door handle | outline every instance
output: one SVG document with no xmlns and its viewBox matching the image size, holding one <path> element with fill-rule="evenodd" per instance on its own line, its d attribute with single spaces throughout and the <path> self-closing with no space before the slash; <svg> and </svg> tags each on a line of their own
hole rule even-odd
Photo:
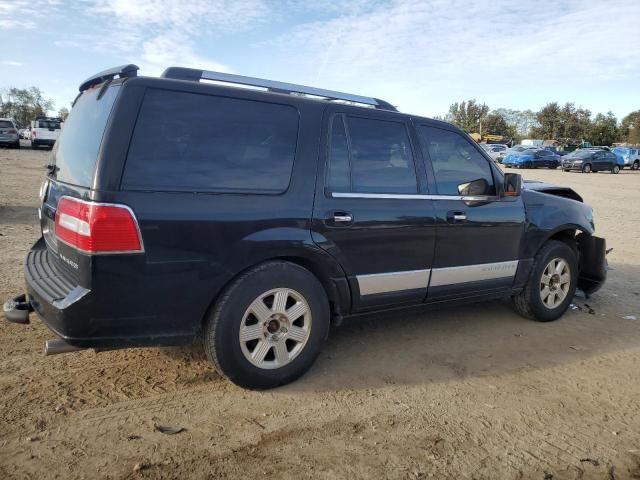
<svg viewBox="0 0 640 480">
<path fill-rule="evenodd" d="M 465 213 L 460 211 L 449 211 L 451 212 L 447 212 L 447 221 L 450 223 L 456 223 L 460 222 L 461 223 L 466 221 L 467 217 Z"/>
<path fill-rule="evenodd" d="M 353 217 L 351 214 L 344 212 L 338 212 L 334 213 L 333 218 L 334 223 L 342 223 L 342 224 L 346 223 L 350 223 L 353 221 Z"/>
</svg>

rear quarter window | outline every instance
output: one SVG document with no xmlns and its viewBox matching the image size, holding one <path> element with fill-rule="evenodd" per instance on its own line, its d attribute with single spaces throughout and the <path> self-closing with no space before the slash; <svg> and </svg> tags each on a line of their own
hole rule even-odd
<svg viewBox="0 0 640 480">
<path fill-rule="evenodd" d="M 208 192 L 241 192 L 271 194 L 281 193 L 288 188 L 294 161 L 298 131 L 298 111 L 293 106 L 217 96 L 151 89 L 146 93 L 133 134 L 121 187 L 127 190 Z"/>
</svg>

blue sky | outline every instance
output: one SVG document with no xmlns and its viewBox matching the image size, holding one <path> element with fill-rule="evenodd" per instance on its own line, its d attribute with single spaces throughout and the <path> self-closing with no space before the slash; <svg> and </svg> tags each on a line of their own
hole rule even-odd
<svg viewBox="0 0 640 480">
<path fill-rule="evenodd" d="M 108 67 L 128 63 L 140 65 L 140 75 L 158 75 L 169 65 L 189 66 L 298 83 L 382 98 L 408 112 L 428 116 L 443 115 L 451 103 L 471 98 L 487 103 L 491 108 L 538 109 L 549 101 L 570 101 L 599 113 L 612 110 L 619 118 L 640 107 L 640 0 L 578 1 L 546 0 L 529 1 L 357 0 L 278 1 L 256 0 L 0 0 L 0 28 L 2 48 L 0 55 L 0 87 L 37 85 L 56 101 L 56 108 L 69 105 L 82 79 Z"/>
</svg>

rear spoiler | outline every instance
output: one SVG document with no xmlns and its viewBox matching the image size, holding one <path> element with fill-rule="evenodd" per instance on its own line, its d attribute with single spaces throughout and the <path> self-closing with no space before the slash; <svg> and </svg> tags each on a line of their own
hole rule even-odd
<svg viewBox="0 0 640 480">
<path fill-rule="evenodd" d="M 82 92 L 105 81 L 110 80 L 117 76 L 120 78 L 136 77 L 139 66 L 132 64 L 124 65 L 105 70 L 90 77 L 79 86 L 79 91 Z"/>
</svg>

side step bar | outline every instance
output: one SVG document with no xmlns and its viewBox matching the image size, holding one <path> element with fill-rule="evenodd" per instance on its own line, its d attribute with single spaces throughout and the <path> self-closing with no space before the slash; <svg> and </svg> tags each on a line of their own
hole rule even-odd
<svg viewBox="0 0 640 480">
<path fill-rule="evenodd" d="M 78 351 L 83 350 L 85 348 L 76 347 L 69 344 L 61 339 L 57 338 L 55 339 L 46 340 L 45 343 L 44 353 L 46 357 L 47 356 Z"/>
</svg>

